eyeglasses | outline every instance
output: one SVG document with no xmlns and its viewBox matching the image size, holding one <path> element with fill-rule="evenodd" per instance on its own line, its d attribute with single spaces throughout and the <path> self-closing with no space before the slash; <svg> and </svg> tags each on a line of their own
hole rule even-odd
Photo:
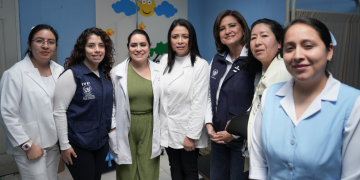
<svg viewBox="0 0 360 180">
<path fill-rule="evenodd" d="M 50 46 L 52 46 L 56 44 L 56 41 L 51 39 L 46 41 L 44 39 L 36 39 L 31 41 L 35 41 L 36 44 L 40 45 L 44 45 L 45 42 L 48 42 L 46 43 Z"/>
</svg>

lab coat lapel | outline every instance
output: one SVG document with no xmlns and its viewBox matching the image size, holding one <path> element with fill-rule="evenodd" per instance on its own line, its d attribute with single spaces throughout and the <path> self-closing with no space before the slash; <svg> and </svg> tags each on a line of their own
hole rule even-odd
<svg viewBox="0 0 360 180">
<path fill-rule="evenodd" d="M 158 78 L 157 75 L 158 77 L 159 70 L 158 66 L 154 66 L 153 64 L 149 62 L 149 66 L 151 73 L 151 80 L 153 85 L 154 83 L 156 78 Z"/>
<path fill-rule="evenodd" d="M 128 93 L 127 88 L 127 76 L 129 61 L 129 59 L 126 59 L 126 62 L 123 67 L 119 68 L 116 73 L 116 74 L 118 77 L 118 79 L 117 79 L 120 84 L 121 87 L 124 93 L 124 97 L 126 97 L 126 106 L 128 118 L 130 121 L 130 109 Z"/>
<path fill-rule="evenodd" d="M 149 63 L 149 67 L 151 72 L 151 79 L 153 91 L 154 99 L 157 99 L 158 94 L 159 93 L 155 92 L 159 90 L 155 87 L 159 87 L 158 86 L 156 83 L 160 77 L 159 76 L 159 70 L 158 66 L 154 66 L 151 62 L 147 62 Z"/>
<path fill-rule="evenodd" d="M 37 68 L 34 68 L 34 67 L 28 55 L 24 58 L 24 60 L 26 63 L 26 67 L 24 73 L 28 76 L 34 81 L 36 82 L 36 84 L 40 86 L 45 92 L 49 97 L 49 93 L 48 93 L 44 83 Z"/>
<path fill-rule="evenodd" d="M 172 78 L 171 80 L 170 78 L 170 82 L 168 86 L 171 86 L 172 82 L 173 82 L 177 79 L 184 74 L 184 69 L 189 67 L 191 66 L 190 53 L 189 53 L 184 61 L 182 65 L 182 67 L 181 71 L 179 71 L 175 72 L 176 73 Z M 174 72 L 172 72 L 170 73 L 175 73 Z"/>
<path fill-rule="evenodd" d="M 62 72 L 63 71 L 61 71 L 57 68 L 60 68 L 56 66 L 55 63 L 56 62 L 50 61 L 50 66 L 51 72 L 55 82 L 56 83 L 58 78 Z"/>
</svg>

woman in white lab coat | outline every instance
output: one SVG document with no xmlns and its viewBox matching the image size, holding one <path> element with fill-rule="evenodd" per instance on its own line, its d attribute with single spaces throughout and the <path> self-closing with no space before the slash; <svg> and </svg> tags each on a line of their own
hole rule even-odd
<svg viewBox="0 0 360 180">
<path fill-rule="evenodd" d="M 1 114 L 0 121 L 6 135 L 6 143 L 7 153 L 12 154 L 19 170 L 21 176 L 23 180 L 32 179 L 57 179 L 57 171 L 60 158 L 59 150 L 56 143 L 58 139 L 56 132 L 55 123 L 53 117 L 53 109 L 55 85 L 58 78 L 64 68 L 49 59 L 55 54 L 58 40 L 58 33 L 50 26 L 41 24 L 34 27 L 30 32 L 27 43 L 28 47 L 24 59 L 13 66 L 2 75 L 0 87 L 0 110 Z"/>
<path fill-rule="evenodd" d="M 173 21 L 168 32 L 168 54 L 162 57 L 161 62 L 161 105 L 160 109 L 161 131 L 161 145 L 165 147 L 168 155 L 171 168 L 171 176 L 173 180 L 194 179 L 198 179 L 197 159 L 200 148 L 204 148 L 208 146 L 208 136 L 204 128 L 209 82 L 209 66 L 206 60 L 201 57 L 198 48 L 195 30 L 189 21 L 182 19 L 178 19 Z"/>
<path fill-rule="evenodd" d="M 115 117 L 116 121 L 116 141 L 117 147 L 112 148 L 115 153 L 115 160 L 118 165 L 116 172 L 117 180 L 139 179 L 142 180 L 159 180 L 160 152 L 161 154 L 160 142 L 159 98 L 160 69 L 159 65 L 149 60 L 148 58 L 150 51 L 150 40 L 148 34 L 142 30 L 136 29 L 129 35 L 127 47 L 129 51 L 129 58 L 111 70 L 111 77 L 114 85 L 116 113 Z M 114 139 L 114 135 L 110 135 L 110 139 Z"/>
</svg>

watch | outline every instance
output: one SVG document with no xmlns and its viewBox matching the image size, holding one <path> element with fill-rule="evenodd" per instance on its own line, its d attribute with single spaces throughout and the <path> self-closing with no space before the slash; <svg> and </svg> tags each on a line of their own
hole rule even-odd
<svg viewBox="0 0 360 180">
<path fill-rule="evenodd" d="M 21 144 L 21 148 L 25 151 L 27 151 L 31 148 L 32 144 L 31 138 L 30 140 L 22 145 Z"/>
</svg>

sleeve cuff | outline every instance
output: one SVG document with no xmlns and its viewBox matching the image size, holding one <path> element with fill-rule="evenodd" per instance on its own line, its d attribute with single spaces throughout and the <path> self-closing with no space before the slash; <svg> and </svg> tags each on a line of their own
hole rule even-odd
<svg viewBox="0 0 360 180">
<path fill-rule="evenodd" d="M 66 150 L 71 148 L 71 145 L 68 143 L 60 143 L 60 149 L 62 150 Z"/>
<path fill-rule="evenodd" d="M 266 170 L 267 172 L 267 168 L 251 168 L 250 166 L 249 175 L 249 179 L 264 180 L 268 179 L 267 178 L 267 175 Z"/>
<path fill-rule="evenodd" d="M 201 137 L 199 136 L 189 135 L 187 134 L 186 136 L 191 139 L 196 140 L 197 140 Z"/>
</svg>

